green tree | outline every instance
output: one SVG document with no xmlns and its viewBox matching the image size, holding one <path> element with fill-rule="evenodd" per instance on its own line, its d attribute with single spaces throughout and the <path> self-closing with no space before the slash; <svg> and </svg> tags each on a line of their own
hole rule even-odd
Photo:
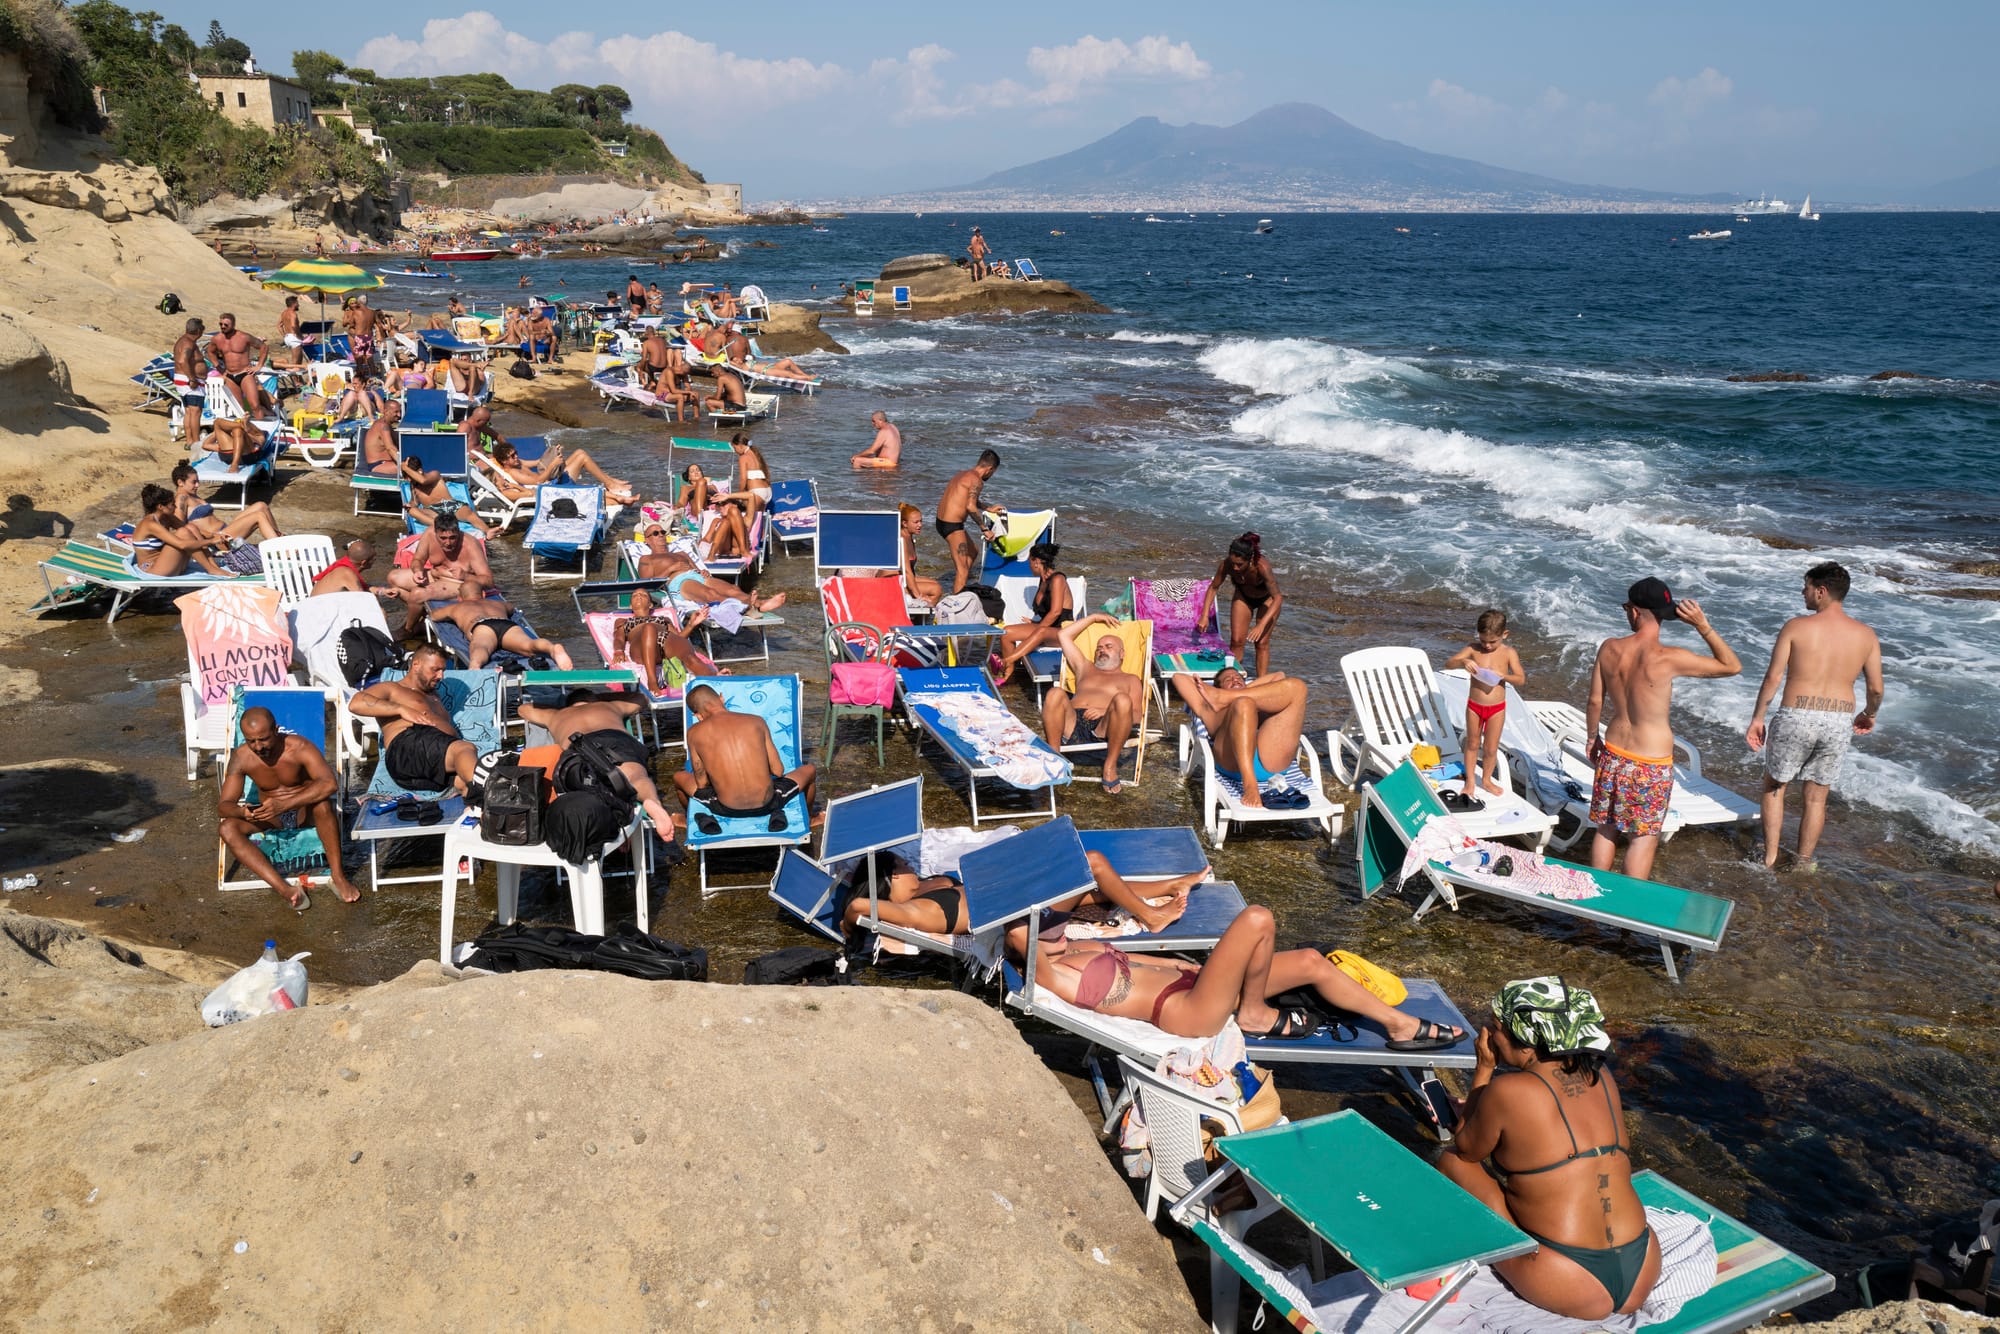
<svg viewBox="0 0 2000 1334">
<path fill-rule="evenodd" d="M 223 27 L 217 19 L 211 19 L 207 35 L 207 45 L 211 50 L 229 39 Z"/>
<path fill-rule="evenodd" d="M 343 61 L 328 53 L 316 50 L 303 50 L 292 53 L 292 64 L 295 78 L 308 92 L 315 102 L 331 101 L 335 95 L 333 81 L 348 70 Z"/>
<path fill-rule="evenodd" d="M 632 108 L 632 99 L 622 87 L 607 84 L 598 86 L 594 91 L 599 117 L 609 120 L 618 120 Z"/>
<path fill-rule="evenodd" d="M 199 54 L 199 48 L 189 33 L 179 25 L 167 24 L 159 33 L 159 45 L 162 53 L 181 73 L 192 71 Z"/>
</svg>

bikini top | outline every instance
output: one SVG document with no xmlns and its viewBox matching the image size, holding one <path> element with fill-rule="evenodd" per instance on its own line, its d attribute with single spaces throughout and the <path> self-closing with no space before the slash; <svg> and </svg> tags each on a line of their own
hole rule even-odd
<svg viewBox="0 0 2000 1334">
<path fill-rule="evenodd" d="M 1034 619 L 1039 620 L 1046 616 L 1053 600 L 1052 580 L 1064 572 L 1058 571 L 1051 571 L 1039 584 L 1033 605 Z"/>
<path fill-rule="evenodd" d="M 1595 1146 L 1588 1149 L 1579 1149 L 1560 1096 L 1539 1072 L 1531 1069 L 1526 1072 L 1535 1075 L 1550 1092 L 1571 1141 L 1571 1152 L 1565 1157 L 1547 1165 L 1526 1169 L 1509 1169 L 1501 1167 L 1509 1176 L 1534 1175 L 1552 1171 L 1579 1160 L 1608 1156 L 1613 1153 L 1630 1155 L 1622 1141 L 1616 1140 L 1611 1144 Z M 1600 1087 L 1606 1102 L 1607 1110 L 1612 1112 L 1616 1128 L 1616 1110 L 1612 1103 L 1608 1086 L 1600 1080 Z M 1500 1166 L 1496 1156 L 1495 1165 Z"/>
</svg>

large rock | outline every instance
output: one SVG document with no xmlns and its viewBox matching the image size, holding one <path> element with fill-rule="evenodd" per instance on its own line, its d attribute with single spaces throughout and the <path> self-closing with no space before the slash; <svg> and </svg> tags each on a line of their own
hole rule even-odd
<svg viewBox="0 0 2000 1334">
<path fill-rule="evenodd" d="M 906 256 L 889 261 L 883 268 L 880 275 L 881 280 L 900 282 L 907 278 L 939 270 L 948 270 L 955 267 L 955 261 L 951 256 L 940 253 L 926 253 Z"/>
<path fill-rule="evenodd" d="M 0 307 L 0 399 L 14 405 L 17 410 L 36 411 L 53 402 L 67 401 L 72 391 L 68 369 L 25 325 L 26 316 L 18 311 Z"/>
<path fill-rule="evenodd" d="M 462 1328 L 1195 1330 L 1201 1327 L 1167 1242 L 1146 1220 L 1072 1102 L 999 1012 L 959 994 L 878 988 L 787 989 L 642 982 L 580 972 L 513 975 L 432 986 L 416 971 L 395 983 L 0 1089 L 9 1153 L 0 1193 L 0 1308 L 13 1328 L 440 1329 Z"/>
<path fill-rule="evenodd" d="M 1068 283 L 1053 280 L 1030 282 L 1011 279 L 972 280 L 969 267 L 960 267 L 951 256 L 931 253 L 901 257 L 885 264 L 878 279 L 878 302 L 888 296 L 887 286 L 908 286 L 916 314 L 939 315 L 986 309 L 1016 311 L 1055 310 L 1102 314 L 1106 308 Z"/>
</svg>

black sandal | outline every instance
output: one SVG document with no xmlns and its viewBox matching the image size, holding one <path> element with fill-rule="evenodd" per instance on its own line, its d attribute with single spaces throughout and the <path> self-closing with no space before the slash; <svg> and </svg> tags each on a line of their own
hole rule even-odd
<svg viewBox="0 0 2000 1334">
<path fill-rule="evenodd" d="M 1261 1041 L 1292 1041 L 1311 1036 L 1317 1028 L 1310 1015 L 1302 1008 L 1288 1008 L 1279 1011 L 1277 1020 L 1265 1032 L 1254 1034 L 1245 1034 L 1246 1039 Z"/>
<path fill-rule="evenodd" d="M 1443 1050 L 1457 1045 L 1465 1040 L 1465 1035 L 1451 1026 L 1441 1025 L 1429 1019 L 1420 1019 L 1416 1034 L 1410 1039 L 1390 1041 L 1386 1043 L 1387 1049 L 1397 1051 L 1422 1051 Z"/>
</svg>

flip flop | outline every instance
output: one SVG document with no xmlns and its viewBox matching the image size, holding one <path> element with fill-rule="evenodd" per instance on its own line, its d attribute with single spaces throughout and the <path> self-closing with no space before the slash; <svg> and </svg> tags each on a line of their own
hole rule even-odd
<svg viewBox="0 0 2000 1334">
<path fill-rule="evenodd" d="M 722 831 L 721 825 L 715 816 L 707 812 L 701 812 L 694 815 L 693 820 L 696 829 L 703 834 L 711 837 L 720 835 Z"/>
<path fill-rule="evenodd" d="M 1457 1045 L 1465 1040 L 1463 1033 L 1453 1037 L 1454 1029 L 1429 1019 L 1420 1019 L 1416 1035 L 1410 1039 L 1389 1041 L 1386 1045 L 1389 1050 L 1400 1051 L 1422 1051 L 1443 1050 Z"/>
<path fill-rule="evenodd" d="M 1119 795 L 1122 791 L 1122 778 L 1110 778 L 1108 779 L 1100 779 L 1101 786 L 1107 795 Z"/>
<path fill-rule="evenodd" d="M 1311 1036 L 1317 1027 L 1310 1016 L 1304 1009 L 1295 1007 L 1278 1011 L 1278 1020 L 1264 1032 L 1253 1034 L 1246 1033 L 1245 1037 L 1252 1040 L 1279 1041 L 1291 1041 Z"/>
<path fill-rule="evenodd" d="M 289 902 L 288 904 L 296 913 L 302 913 L 310 909 L 312 905 L 309 892 L 305 883 L 302 879 L 298 884 L 300 896 L 296 902 Z"/>
</svg>

